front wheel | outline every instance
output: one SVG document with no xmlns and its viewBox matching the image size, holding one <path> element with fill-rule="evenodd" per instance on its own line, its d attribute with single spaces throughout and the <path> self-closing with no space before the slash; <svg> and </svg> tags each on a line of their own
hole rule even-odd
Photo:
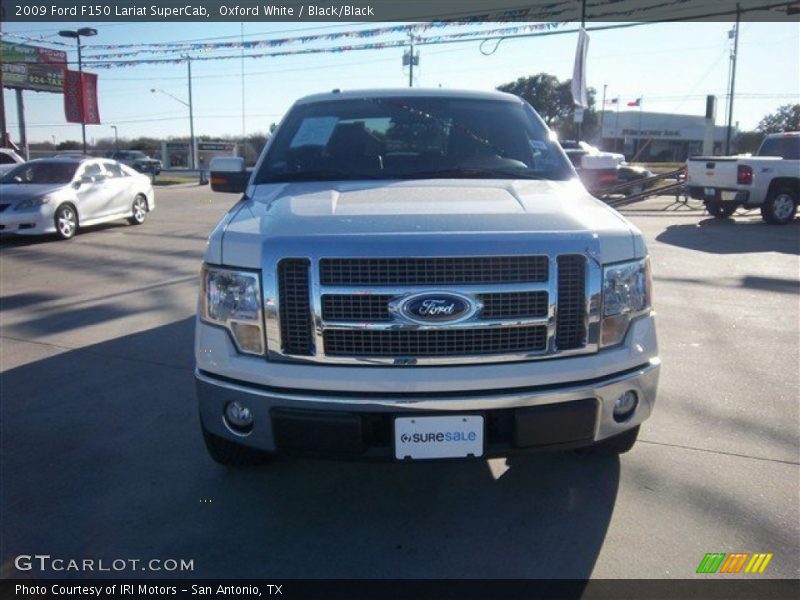
<svg viewBox="0 0 800 600">
<path fill-rule="evenodd" d="M 259 451 L 240 444 L 234 443 L 213 434 L 208 431 L 203 427 L 202 431 L 205 444 L 210 457 L 216 462 L 224 466 L 235 467 L 258 466 L 268 464 L 271 459 L 271 455 L 265 452 Z"/>
<path fill-rule="evenodd" d="M 137 195 L 132 204 L 132 215 L 128 220 L 131 225 L 139 225 L 143 224 L 146 218 L 147 210 L 147 203 L 145 197 L 141 195 Z"/>
<path fill-rule="evenodd" d="M 706 208 L 710 215 L 716 218 L 728 218 L 734 214 L 738 207 L 736 204 L 727 202 L 726 203 L 713 201 L 707 201 L 705 204 Z"/>
<path fill-rule="evenodd" d="M 76 234 L 78 227 L 78 217 L 75 209 L 72 205 L 66 204 L 59 207 L 56 211 L 54 218 L 54 222 L 57 234 L 59 238 L 65 240 L 70 239 Z"/>
<path fill-rule="evenodd" d="M 796 215 L 798 204 L 798 199 L 797 192 L 787 188 L 777 190 L 770 195 L 762 206 L 761 211 L 762 217 L 765 222 L 772 224 L 785 225 L 792 221 Z"/>
</svg>

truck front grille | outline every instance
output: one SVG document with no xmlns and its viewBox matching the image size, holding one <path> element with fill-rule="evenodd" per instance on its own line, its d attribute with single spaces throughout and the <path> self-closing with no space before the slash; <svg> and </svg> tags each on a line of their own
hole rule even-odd
<svg viewBox="0 0 800 600">
<path fill-rule="evenodd" d="M 557 258 L 558 272 L 558 291 L 556 347 L 560 350 L 574 349 L 584 345 L 586 332 L 585 322 L 586 308 L 585 273 L 586 267 L 586 259 L 581 255 L 562 255 Z"/>
<path fill-rule="evenodd" d="M 486 355 L 514 352 L 537 352 L 545 349 L 547 334 L 545 326 L 475 329 L 401 330 L 325 330 L 324 335 L 325 354 L 332 356 L 356 356 L 393 358 L 398 357 L 448 357 Z"/>
<path fill-rule="evenodd" d="M 308 358 L 311 362 L 357 364 L 437 364 L 470 363 L 550 358 L 561 354 L 597 351 L 600 268 L 581 254 L 486 256 L 414 258 L 280 258 L 275 279 L 277 310 L 266 310 L 270 359 Z M 462 320 L 424 322 L 394 308 L 410 296 L 429 294 L 456 294 L 474 304 Z"/>
<path fill-rule="evenodd" d="M 322 285 L 337 286 L 444 285 L 461 284 L 490 284 L 546 281 L 548 276 L 548 256 L 488 256 L 482 257 L 388 258 L 326 258 L 320 260 L 320 281 Z"/>
<path fill-rule="evenodd" d="M 280 318 L 282 349 L 286 354 L 303 355 L 311 355 L 313 351 L 312 325 L 309 295 L 309 261 L 305 259 L 282 259 L 278 266 L 280 310 Z"/>
<path fill-rule="evenodd" d="M 395 298 L 391 295 L 355 295 L 327 294 L 322 296 L 322 315 L 324 321 L 353 322 L 381 322 L 390 321 L 394 318 L 389 311 L 389 302 Z M 480 294 L 476 296 L 484 306 L 475 318 L 482 320 L 542 317 L 547 316 L 548 306 L 548 293 L 544 291 L 518 292 Z"/>
</svg>

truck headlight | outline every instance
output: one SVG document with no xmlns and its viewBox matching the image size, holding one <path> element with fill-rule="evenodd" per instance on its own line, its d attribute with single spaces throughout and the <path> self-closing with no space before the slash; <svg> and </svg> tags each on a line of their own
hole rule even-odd
<svg viewBox="0 0 800 600">
<path fill-rule="evenodd" d="M 15 208 L 15 210 L 23 210 L 37 207 L 46 204 L 50 202 L 50 196 L 44 196 L 42 197 L 36 197 L 27 199 L 19 203 Z"/>
<path fill-rule="evenodd" d="M 240 352 L 250 354 L 263 355 L 265 351 L 260 286 L 258 273 L 234 270 L 204 265 L 202 272 L 200 311 L 202 321 L 227 328 Z"/>
<path fill-rule="evenodd" d="M 629 325 L 633 319 L 650 311 L 652 299 L 652 281 L 649 257 L 641 260 L 611 265 L 604 267 L 603 288 L 603 315 L 601 333 L 601 347 L 613 346 L 623 341 Z"/>
</svg>

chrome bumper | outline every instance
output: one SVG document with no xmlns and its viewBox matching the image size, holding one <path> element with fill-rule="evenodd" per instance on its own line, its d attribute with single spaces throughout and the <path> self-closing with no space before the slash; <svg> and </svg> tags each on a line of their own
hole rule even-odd
<svg viewBox="0 0 800 600">
<path fill-rule="evenodd" d="M 650 416 L 655 402 L 660 366 L 659 358 L 652 358 L 644 365 L 627 371 L 595 380 L 519 389 L 464 393 L 457 392 L 400 394 L 394 393 L 369 393 L 305 392 L 301 390 L 274 389 L 217 377 L 197 369 L 196 378 L 200 415 L 204 427 L 211 433 L 235 442 L 270 452 L 278 452 L 271 416 L 272 409 L 286 409 L 343 413 L 379 413 L 400 415 L 406 413 L 477 412 L 568 403 L 572 401 L 595 399 L 597 408 L 593 441 L 599 441 L 621 433 L 640 424 Z M 245 403 L 255 416 L 252 430 L 246 435 L 237 434 L 228 428 L 223 419 L 223 412 L 227 403 L 234 400 Z M 629 390 L 636 391 L 640 400 L 634 414 L 625 422 L 617 423 L 612 416 L 615 400 Z"/>
</svg>

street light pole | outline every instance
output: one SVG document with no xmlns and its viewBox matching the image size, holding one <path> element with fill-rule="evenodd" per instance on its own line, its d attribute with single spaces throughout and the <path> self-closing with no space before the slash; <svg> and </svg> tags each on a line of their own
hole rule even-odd
<svg viewBox="0 0 800 600">
<path fill-rule="evenodd" d="M 81 37 L 88 37 L 97 35 L 97 30 L 92 28 L 85 27 L 77 30 L 63 30 L 58 32 L 61 37 L 73 38 L 76 39 L 77 45 L 78 70 L 79 74 L 80 88 L 81 121 L 82 139 L 82 148 L 83 154 L 87 153 L 85 118 L 85 105 L 84 90 L 82 72 L 82 56 Z"/>
<path fill-rule="evenodd" d="M 185 106 L 189 108 L 190 132 L 190 150 L 192 158 L 191 164 L 190 166 L 194 169 L 198 169 L 198 163 L 197 158 L 193 119 L 193 112 L 191 76 L 191 58 L 186 56 L 188 71 L 188 83 L 189 101 L 187 102 L 162 89 L 151 88 L 152 93 L 160 92 Z"/>
</svg>

